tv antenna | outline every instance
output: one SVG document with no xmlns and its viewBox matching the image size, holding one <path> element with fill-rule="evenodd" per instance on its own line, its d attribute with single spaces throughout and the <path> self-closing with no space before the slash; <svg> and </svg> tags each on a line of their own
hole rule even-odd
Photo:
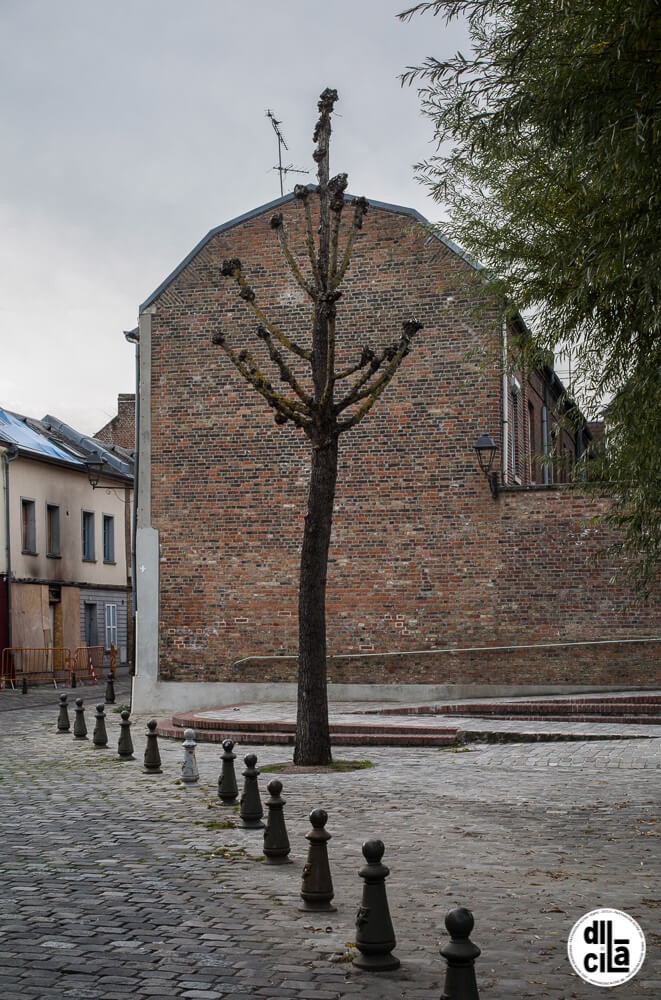
<svg viewBox="0 0 661 1000">
<path fill-rule="evenodd" d="M 294 168 L 292 163 L 287 166 L 283 166 L 282 161 L 282 149 L 289 150 L 280 128 L 282 122 L 277 120 L 274 114 L 271 110 L 267 109 L 266 115 L 270 120 L 277 137 L 278 143 L 278 165 L 272 168 L 279 173 L 281 197 L 284 195 L 284 186 L 283 181 L 284 175 L 290 172 L 304 174 L 310 171 Z"/>
</svg>

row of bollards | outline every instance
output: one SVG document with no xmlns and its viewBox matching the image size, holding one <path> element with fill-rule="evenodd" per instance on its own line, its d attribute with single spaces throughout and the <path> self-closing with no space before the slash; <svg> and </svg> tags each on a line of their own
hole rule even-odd
<svg viewBox="0 0 661 1000">
<path fill-rule="evenodd" d="M 162 774 L 161 761 L 156 730 L 158 721 L 152 719 L 147 724 L 146 747 L 144 755 L 143 769 L 146 774 Z M 135 759 L 131 733 L 130 712 L 124 708 L 121 713 L 120 734 L 118 742 L 118 757 L 127 760 Z M 106 748 L 109 742 L 105 723 L 105 713 L 103 704 L 96 705 L 95 722 L 92 738 L 93 745 L 98 748 Z M 84 711 L 84 703 L 82 697 L 75 700 L 75 715 L 73 727 L 73 737 L 77 740 L 88 740 L 88 731 Z M 192 730 L 186 730 L 191 735 L 185 747 L 188 757 L 184 764 L 184 781 L 197 781 L 199 776 L 194 754 L 195 743 Z M 58 733 L 68 733 L 71 728 L 66 694 L 61 694 L 57 725 Z"/>
<path fill-rule="evenodd" d="M 218 781 L 218 796 L 224 806 L 235 806 L 238 798 L 240 823 L 244 829 L 263 830 L 265 862 L 277 865 L 290 863 L 290 845 L 284 817 L 285 800 L 282 796 L 283 783 L 276 778 L 268 782 L 267 821 L 263 822 L 264 813 L 258 783 L 257 755 L 250 753 L 244 758 L 243 787 L 240 799 L 234 766 L 234 741 L 227 739 L 222 744 L 221 772 Z M 400 961 L 393 953 L 396 941 L 387 899 L 385 882 L 391 870 L 381 862 L 386 848 L 380 839 L 370 839 L 361 846 L 365 863 L 358 873 L 363 880 L 362 900 L 357 912 L 355 942 L 359 954 L 353 960 L 353 965 L 364 971 L 391 971 L 400 967 Z M 448 967 L 441 1000 L 479 1000 L 474 964 L 481 951 L 469 938 L 475 921 L 469 910 L 459 907 L 446 914 L 445 923 L 451 941 L 440 949 Z M 308 851 L 302 874 L 300 911 L 337 912 L 333 904 L 334 892 L 327 848 L 331 835 L 326 829 L 328 814 L 323 808 L 316 808 L 309 814 L 312 829 L 307 833 Z M 162 774 L 156 720 L 152 719 L 147 724 L 143 771 L 148 774 Z M 199 781 L 194 730 L 185 729 L 183 745 L 182 781 L 188 785 Z M 128 710 L 122 710 L 117 756 L 124 759 L 135 759 Z M 104 705 L 97 705 L 92 741 L 95 747 L 103 748 L 108 746 Z M 74 739 L 87 740 L 83 701 L 80 697 L 75 701 Z M 62 694 L 56 728 L 61 734 L 71 731 L 66 696 Z"/>
<path fill-rule="evenodd" d="M 381 840 L 375 839 L 363 843 L 362 852 L 366 863 L 358 872 L 364 882 L 361 902 L 356 919 L 356 946 L 360 954 L 352 960 L 355 967 L 368 971 L 391 971 L 400 967 L 400 961 L 393 953 L 396 943 L 384 882 L 391 871 L 381 862 L 386 848 Z M 475 920 L 469 910 L 460 906 L 447 914 L 445 922 L 451 940 L 441 951 L 448 965 L 442 1000 L 479 1000 L 473 962 L 480 954 L 480 949 L 469 940 Z M 307 858 L 302 872 L 301 910 L 317 912 L 336 912 L 332 902 L 334 895 L 327 848 L 331 836 L 326 829 L 328 814 L 323 808 L 312 810 L 309 817 L 312 828 L 306 835 L 309 844 Z M 281 780 L 273 779 L 268 785 L 269 797 L 267 801 L 268 818 L 264 831 L 264 855 L 268 863 L 281 864 L 289 860 L 290 847 L 284 818 Z M 244 787 L 240 802 L 240 815 L 244 829 L 258 829 L 265 826 L 261 821 L 263 813 L 257 782 L 258 773 L 256 754 L 245 756 Z M 234 769 L 234 741 L 224 740 L 221 773 L 218 784 L 218 795 L 224 805 L 235 805 L 238 792 Z M 194 736 L 189 729 L 189 741 Z"/>
<path fill-rule="evenodd" d="M 121 711 L 120 734 L 118 742 L 118 757 L 125 759 L 134 759 L 134 750 L 130 728 L 130 712 L 125 709 Z M 105 722 L 104 704 L 96 705 L 95 722 L 92 737 L 93 745 L 98 748 L 106 748 L 109 742 Z M 75 714 L 73 728 L 73 738 L 82 741 L 88 739 L 88 732 L 84 710 L 84 703 L 82 698 L 77 698 L 75 702 Z M 61 694 L 57 723 L 57 732 L 63 734 L 70 733 L 71 727 L 66 694 Z M 145 770 L 149 769 L 145 760 Z M 156 745 L 156 753 L 158 756 L 158 749 Z"/>
</svg>

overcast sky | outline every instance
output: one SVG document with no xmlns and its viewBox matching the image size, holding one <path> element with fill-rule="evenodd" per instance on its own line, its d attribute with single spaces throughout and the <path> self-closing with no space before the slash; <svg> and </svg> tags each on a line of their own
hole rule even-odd
<svg viewBox="0 0 661 1000">
<path fill-rule="evenodd" d="M 348 172 L 350 193 L 412 207 L 436 221 L 441 212 L 414 178 L 413 164 L 433 151 L 431 124 L 421 117 L 416 90 L 400 88 L 399 74 L 428 55 L 447 55 L 465 40 L 460 28 L 427 16 L 402 25 L 394 16 L 407 5 L 387 0 L 186 0 L 0 0 L 0 129 L 3 149 L 0 171 L 0 406 L 34 417 L 52 413 L 91 434 L 115 414 L 117 393 L 134 390 L 134 352 L 122 334 L 136 325 L 138 307 L 211 228 L 279 196 L 276 136 L 264 112 L 274 110 L 288 145 L 284 163 L 310 169 L 317 96 L 327 85 L 339 90 L 331 170 Z M 314 176 L 287 176 L 285 190 Z"/>
</svg>

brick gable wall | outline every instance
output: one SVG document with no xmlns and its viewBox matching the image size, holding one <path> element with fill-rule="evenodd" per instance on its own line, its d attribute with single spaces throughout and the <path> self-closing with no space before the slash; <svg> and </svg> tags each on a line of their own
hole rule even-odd
<svg viewBox="0 0 661 1000">
<path fill-rule="evenodd" d="M 342 679 L 435 680 L 540 673 L 553 658 L 469 655 L 377 660 L 370 653 L 522 643 L 607 637 L 658 634 L 659 603 L 632 612 L 624 591 L 608 583 L 614 568 L 585 562 L 599 540 L 579 526 L 590 510 L 574 490 L 505 494 L 495 503 L 474 458 L 473 443 L 486 429 L 496 440 L 500 425 L 500 378 L 497 366 L 498 314 L 486 301 L 477 311 L 461 291 L 470 267 L 405 214 L 372 207 L 357 244 L 338 309 L 338 368 L 367 344 L 376 349 L 398 336 L 402 321 L 414 316 L 426 325 L 399 372 L 364 423 L 340 439 L 340 469 L 329 574 L 329 649 L 336 654 L 365 654 L 341 667 Z M 186 680 L 293 679 L 293 660 L 262 660 L 233 667 L 242 658 L 296 653 L 297 579 L 309 466 L 308 440 L 290 426 L 277 427 L 265 402 L 240 377 L 210 337 L 220 327 L 234 346 L 260 352 L 252 312 L 220 270 L 223 258 L 238 256 L 266 314 L 294 337 L 309 345 L 310 306 L 286 267 L 266 213 L 216 234 L 158 296 L 152 321 L 152 523 L 159 531 L 161 554 L 159 653 L 161 678 Z M 282 206 L 292 248 L 305 250 L 301 209 L 292 201 Z M 602 676 L 610 670 L 606 647 L 596 647 L 580 663 L 583 676 Z M 649 651 L 635 669 L 636 680 L 649 669 Z M 567 659 L 549 674 L 567 673 Z"/>
</svg>

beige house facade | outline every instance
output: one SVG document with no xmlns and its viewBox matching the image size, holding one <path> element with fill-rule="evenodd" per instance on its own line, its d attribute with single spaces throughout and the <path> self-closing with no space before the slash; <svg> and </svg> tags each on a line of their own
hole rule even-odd
<svg viewBox="0 0 661 1000">
<path fill-rule="evenodd" d="M 2 488 L 0 514 L 0 651 L 58 649 L 73 652 L 81 647 L 115 648 L 119 662 L 126 662 L 129 654 L 131 607 L 131 568 L 132 454 L 85 437 L 52 417 L 38 421 L 0 409 L 0 458 L 2 470 Z M 19 662 L 20 654 L 4 655 L 4 663 Z M 91 477 L 89 461 L 97 464 Z M 89 478 L 98 477 L 94 487 Z"/>
</svg>

